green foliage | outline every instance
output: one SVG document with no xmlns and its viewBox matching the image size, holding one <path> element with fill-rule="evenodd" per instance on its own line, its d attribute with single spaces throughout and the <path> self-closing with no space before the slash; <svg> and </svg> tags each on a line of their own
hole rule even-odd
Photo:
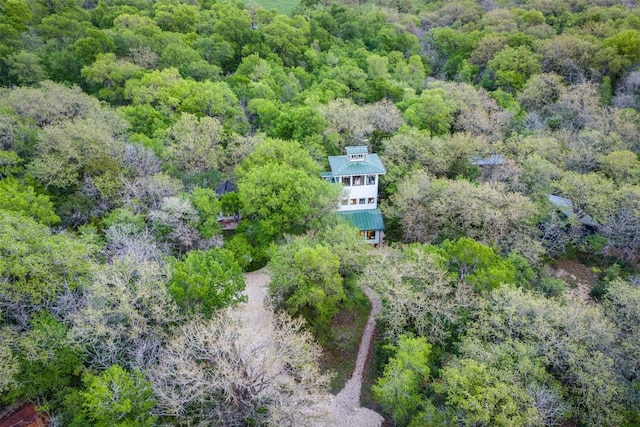
<svg viewBox="0 0 640 427">
<path fill-rule="evenodd" d="M 429 131 L 431 137 L 448 133 L 453 123 L 455 107 L 450 101 L 446 100 L 444 91 L 437 89 L 425 90 L 415 101 L 410 101 L 409 105 L 404 112 L 404 116 L 408 123 L 413 125 L 421 129 L 425 129 Z"/>
<path fill-rule="evenodd" d="M 532 404 L 523 389 L 507 382 L 501 381 L 489 367 L 472 359 L 462 359 L 457 366 L 445 367 L 441 372 L 442 383 L 436 384 L 435 388 L 437 392 L 446 393 L 447 404 L 455 408 L 457 412 L 461 413 L 466 426 L 481 425 L 502 426 L 527 425 L 535 419 L 535 411 L 531 409 L 527 410 L 522 408 Z"/>
<path fill-rule="evenodd" d="M 20 213 L 31 217 L 37 221 L 45 225 L 51 225 L 60 221 L 60 218 L 54 213 L 53 204 L 46 195 L 36 193 L 33 187 L 20 184 L 16 179 L 5 179 L 0 181 L 0 209 L 2 210 Z"/>
<path fill-rule="evenodd" d="M 65 233 L 55 235 L 45 226 L 32 219 L 16 213 L 0 211 L 0 275 L 2 282 L 0 289 L 0 296 L 3 300 L 26 305 L 34 304 L 38 305 L 55 299 L 59 292 L 67 288 L 73 290 L 86 283 L 93 266 L 92 260 L 97 248 L 91 243 Z"/>
<path fill-rule="evenodd" d="M 289 243 L 277 248 L 272 256 L 269 266 L 271 274 L 271 280 L 269 284 L 269 290 L 276 306 L 281 309 L 285 309 L 291 316 L 303 316 L 308 322 L 317 337 L 326 337 L 330 332 L 330 325 L 333 318 L 346 296 L 342 278 L 339 273 L 340 263 L 338 256 L 331 251 L 330 247 L 306 241 L 303 237 L 299 237 Z"/>
<path fill-rule="evenodd" d="M 531 76 L 541 72 L 541 67 L 540 63 L 541 57 L 526 47 L 522 46 L 515 48 L 508 47 L 498 53 L 494 57 L 488 64 L 488 68 L 496 73 L 496 82 L 499 87 L 507 91 L 512 92 L 519 90 Z"/>
<path fill-rule="evenodd" d="M 226 193 L 220 197 L 220 208 L 223 215 L 233 215 L 238 213 L 242 210 L 242 206 L 237 192 L 230 192 Z"/>
<path fill-rule="evenodd" d="M 30 330 L 20 336 L 17 342 L 16 356 L 20 366 L 20 370 L 16 377 L 17 387 L 9 396 L 32 400 L 41 399 L 53 408 L 60 404 L 63 397 L 76 378 L 82 361 L 81 354 L 78 348 L 69 342 L 67 338 L 67 328 L 51 315 L 42 311 L 32 316 L 30 320 Z"/>
<path fill-rule="evenodd" d="M 243 208 L 243 215 L 260 223 L 260 232 L 265 233 L 268 239 L 287 233 L 300 233 L 315 226 L 322 217 L 336 206 L 340 188 L 320 178 L 318 167 L 309 155 L 297 143 L 278 140 L 266 140 L 235 169 L 238 177 L 238 195 Z"/>
<path fill-rule="evenodd" d="M 23 169 L 20 165 L 23 161 L 15 151 L 0 150 L 0 179 L 9 177 L 14 176 L 19 173 Z"/>
<path fill-rule="evenodd" d="M 429 359 L 431 352 L 431 347 L 424 338 L 401 335 L 396 346 L 391 345 L 387 348 L 394 354 L 385 366 L 383 374 L 372 388 L 373 393 L 376 399 L 382 406 L 386 412 L 390 413 L 396 425 L 407 425 L 422 405 L 422 391 L 430 376 Z"/>
<path fill-rule="evenodd" d="M 221 205 L 214 191 L 210 189 L 195 187 L 192 193 L 193 204 L 198 213 L 199 221 L 197 227 L 199 232 L 202 237 L 207 238 L 220 234 L 220 226 L 217 220 L 218 215 L 221 211 Z"/>
<path fill-rule="evenodd" d="M 56 126 L 47 127 L 39 143 L 36 157 L 28 166 L 28 172 L 44 185 L 67 190 L 78 187 L 85 177 L 97 177 L 107 174 L 118 175 L 121 171 L 119 158 L 123 149 L 122 141 L 116 138 L 114 134 L 115 129 L 109 123 L 89 119 L 69 122 Z"/>
<path fill-rule="evenodd" d="M 237 304 L 245 300 L 241 293 L 246 288 L 241 268 L 235 260 L 233 253 L 226 249 L 220 248 L 216 248 L 206 251 L 190 251 L 183 261 L 177 261 L 173 266 L 172 278 L 168 285 L 169 292 L 178 305 L 190 313 L 208 318 L 212 316 L 215 310 Z"/>
<path fill-rule="evenodd" d="M 498 255 L 489 247 L 473 240 L 469 238 L 461 238 L 455 241 L 451 241 L 447 240 L 440 245 L 441 250 L 440 252 L 445 258 L 449 264 L 451 270 L 457 272 L 459 280 L 465 280 L 472 284 L 477 292 L 487 292 L 498 287 L 502 284 L 514 284 L 516 271 L 513 264 L 503 259 Z"/>
<path fill-rule="evenodd" d="M 83 426 L 90 425 L 103 427 L 114 426 L 120 427 L 149 426 L 155 425 L 157 417 L 150 412 L 156 404 L 150 382 L 146 381 L 140 371 L 129 373 L 117 365 L 112 365 L 97 376 L 89 372 L 84 374 L 82 380 L 84 388 L 79 394 L 81 406 L 74 416 L 71 426 Z"/>
</svg>

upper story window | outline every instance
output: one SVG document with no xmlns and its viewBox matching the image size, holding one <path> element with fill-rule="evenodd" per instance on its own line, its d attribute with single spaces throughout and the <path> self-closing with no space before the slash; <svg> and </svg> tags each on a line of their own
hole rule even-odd
<svg viewBox="0 0 640 427">
<path fill-rule="evenodd" d="M 342 178 L 342 184 L 345 186 L 351 186 L 351 177 L 349 176 L 345 176 L 343 177 Z"/>
<path fill-rule="evenodd" d="M 376 175 L 367 175 L 366 178 L 366 185 L 375 185 L 376 183 Z"/>
<path fill-rule="evenodd" d="M 363 153 L 356 153 L 354 154 L 348 154 L 349 161 L 361 161 L 365 160 L 365 154 Z"/>
<path fill-rule="evenodd" d="M 360 186 L 364 185 L 364 176 L 362 175 L 355 175 L 357 176 L 353 176 L 353 185 L 356 186 Z"/>
</svg>

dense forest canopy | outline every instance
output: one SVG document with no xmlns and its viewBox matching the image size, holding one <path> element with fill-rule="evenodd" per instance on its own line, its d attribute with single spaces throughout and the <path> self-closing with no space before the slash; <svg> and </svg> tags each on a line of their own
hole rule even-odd
<svg viewBox="0 0 640 427">
<path fill-rule="evenodd" d="M 359 284 L 373 288 L 382 300 L 373 370 L 378 379 L 369 389 L 388 422 L 403 426 L 555 426 L 569 421 L 584 427 L 640 424 L 640 274 L 640 10 L 634 0 L 439 0 L 303 0 L 287 14 L 257 4 L 228 1 L 50 0 L 0 0 L 0 406 L 32 401 L 58 425 L 306 425 L 304 408 L 326 389 L 329 379 L 319 365 L 321 350 L 341 345 L 334 326 L 340 313 L 355 309 L 364 298 Z M 332 213 L 340 199 L 340 187 L 320 179 L 329 155 L 342 155 L 346 146 L 365 144 L 379 155 L 388 172 L 380 180 L 381 209 L 386 223 L 386 244 L 375 250 L 364 243 L 354 228 Z M 263 355 L 242 344 L 246 334 L 230 314 L 246 299 L 244 273 L 267 265 L 272 278 L 269 291 L 277 338 Z M 569 260 L 583 267 L 594 281 L 583 296 L 560 277 L 558 263 Z M 235 232 L 223 232 L 217 217 L 242 218 Z M 220 196 L 214 189 L 228 179 L 238 190 Z M 269 360 L 278 372 L 263 369 Z"/>
</svg>

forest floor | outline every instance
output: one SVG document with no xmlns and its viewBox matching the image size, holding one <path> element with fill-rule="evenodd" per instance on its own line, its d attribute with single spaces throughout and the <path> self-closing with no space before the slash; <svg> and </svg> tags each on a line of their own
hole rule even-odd
<svg viewBox="0 0 640 427">
<path fill-rule="evenodd" d="M 567 296 L 586 302 L 593 302 L 589 292 L 598 284 L 598 279 L 595 273 L 589 267 L 574 259 L 567 259 L 558 262 L 555 269 L 555 277 L 563 280 L 569 285 L 566 290 Z"/>
<path fill-rule="evenodd" d="M 325 415 L 310 427 L 376 427 L 382 425 L 383 417 L 374 411 L 360 406 L 360 397 L 364 367 L 370 352 L 372 339 L 375 326 L 375 315 L 379 312 L 381 305 L 373 291 L 366 289 L 364 291 L 371 301 L 372 309 L 361 340 L 354 372 L 342 390 L 336 395 L 328 394 L 324 395 L 318 405 L 318 409 Z M 248 298 L 247 303 L 240 306 L 239 318 L 243 321 L 244 326 L 256 332 L 262 332 L 261 340 L 271 339 L 268 335 L 270 331 L 263 326 L 271 323 L 268 321 L 274 312 L 264 303 L 267 297 L 267 285 L 269 281 L 269 276 L 264 268 L 245 275 L 246 285 L 245 293 Z"/>
</svg>

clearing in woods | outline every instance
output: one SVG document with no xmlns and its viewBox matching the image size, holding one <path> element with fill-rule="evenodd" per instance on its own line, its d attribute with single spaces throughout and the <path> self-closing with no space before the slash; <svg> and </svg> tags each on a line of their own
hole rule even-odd
<svg viewBox="0 0 640 427">
<path fill-rule="evenodd" d="M 257 5 L 262 7 L 267 10 L 275 9 L 282 14 L 290 14 L 293 9 L 299 4 L 299 0 L 244 0 L 244 3 L 248 6 Z"/>
</svg>

